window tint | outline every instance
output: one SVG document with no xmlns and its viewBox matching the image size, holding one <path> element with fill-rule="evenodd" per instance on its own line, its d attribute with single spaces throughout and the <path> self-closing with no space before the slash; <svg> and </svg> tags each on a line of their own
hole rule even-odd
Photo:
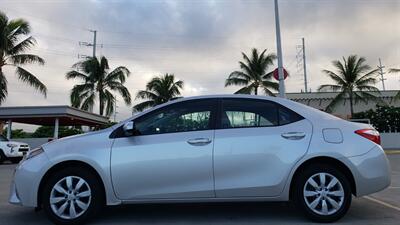
<svg viewBox="0 0 400 225">
<path fill-rule="evenodd" d="M 275 103 L 266 101 L 262 101 L 242 99 L 224 99 L 223 102 L 223 107 L 222 111 L 221 120 L 222 128 L 254 127 L 277 126 L 278 124 L 278 109 Z"/>
<path fill-rule="evenodd" d="M 295 122 L 300 120 L 304 118 L 303 117 L 296 113 L 291 110 L 288 109 L 282 106 L 280 107 L 279 108 L 279 124 L 282 125 L 283 125 Z"/>
<path fill-rule="evenodd" d="M 173 104 L 148 115 L 145 115 L 135 120 L 135 124 L 138 135 L 144 135 L 168 133 L 212 129 L 212 112 L 216 107 L 216 101 L 210 100 L 197 100 L 193 101 Z"/>
</svg>

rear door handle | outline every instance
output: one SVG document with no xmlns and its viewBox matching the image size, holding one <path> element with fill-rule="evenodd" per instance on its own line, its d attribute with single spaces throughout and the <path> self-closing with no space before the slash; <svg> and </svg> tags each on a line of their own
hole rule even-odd
<svg viewBox="0 0 400 225">
<path fill-rule="evenodd" d="M 190 139 L 186 142 L 189 143 L 191 145 L 197 146 L 201 146 L 206 145 L 210 143 L 211 143 L 211 139 L 207 138 L 197 138 L 193 139 Z"/>
<path fill-rule="evenodd" d="M 286 139 L 291 140 L 299 140 L 305 137 L 306 134 L 303 132 L 288 132 L 286 133 L 282 133 L 281 136 Z"/>
</svg>

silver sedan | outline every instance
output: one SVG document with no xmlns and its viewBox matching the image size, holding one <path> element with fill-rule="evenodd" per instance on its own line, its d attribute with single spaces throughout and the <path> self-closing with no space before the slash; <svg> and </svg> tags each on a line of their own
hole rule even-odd
<svg viewBox="0 0 400 225">
<path fill-rule="evenodd" d="M 10 203 L 43 209 L 52 221 L 58 224 L 80 224 L 92 217 L 105 205 L 186 202 L 281 201 L 293 201 L 312 221 L 329 222 L 340 219 L 349 209 L 353 195 L 358 197 L 382 190 L 390 184 L 389 165 L 381 146 L 379 133 L 369 125 L 345 121 L 315 109 L 285 99 L 244 95 L 219 95 L 184 98 L 155 107 L 104 130 L 56 140 L 30 151 L 16 169 L 9 199 Z"/>
</svg>

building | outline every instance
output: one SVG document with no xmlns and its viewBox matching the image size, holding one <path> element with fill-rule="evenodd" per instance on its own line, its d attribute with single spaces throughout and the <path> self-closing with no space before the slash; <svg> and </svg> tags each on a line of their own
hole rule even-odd
<svg viewBox="0 0 400 225">
<path fill-rule="evenodd" d="M 325 110 L 331 101 L 337 96 L 338 92 L 311 92 L 307 93 L 286 93 L 287 98 L 292 100 L 312 107 L 321 110 Z M 398 92 L 398 90 L 391 90 L 389 91 L 381 91 L 380 94 L 371 92 L 370 93 L 378 97 L 384 102 L 388 105 L 398 107 L 400 107 L 400 99 L 397 100 L 394 98 Z M 332 113 L 343 118 L 349 118 L 350 114 L 350 102 L 348 97 L 346 100 L 337 105 L 334 109 Z M 366 102 L 360 101 L 354 104 L 354 112 L 360 112 L 376 108 L 376 102 L 367 100 Z"/>
</svg>

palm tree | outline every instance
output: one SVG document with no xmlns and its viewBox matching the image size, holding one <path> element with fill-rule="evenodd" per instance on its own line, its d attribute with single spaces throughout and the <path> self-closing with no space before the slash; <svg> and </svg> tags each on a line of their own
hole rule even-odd
<svg viewBox="0 0 400 225">
<path fill-rule="evenodd" d="M 230 74 L 225 83 L 225 87 L 233 85 L 245 86 L 234 93 L 236 94 L 249 94 L 254 93 L 256 96 L 258 93 L 258 88 L 262 88 L 267 95 L 275 96 L 270 89 L 277 90 L 279 89 L 279 84 L 271 81 L 273 74 L 272 72 L 267 72 L 269 66 L 273 66 L 273 62 L 276 58 L 276 55 L 272 53 L 265 56 L 266 48 L 260 55 L 257 49 L 252 49 L 252 55 L 250 59 L 246 54 L 242 52 L 244 62 L 239 61 L 241 71 L 235 71 Z"/>
<path fill-rule="evenodd" d="M 166 73 L 164 76 L 154 77 L 151 81 L 146 84 L 146 90 L 142 90 L 137 93 L 136 99 L 145 99 L 147 100 L 134 106 L 134 110 L 138 111 L 142 111 L 147 108 L 155 106 L 169 101 L 180 97 L 180 89 L 182 89 L 184 85 L 184 82 L 180 80 L 175 80 L 174 74 L 170 74 Z"/>
<path fill-rule="evenodd" d="M 336 68 L 337 72 L 333 72 L 329 70 L 323 70 L 322 72 L 328 75 L 336 84 L 331 84 L 321 85 L 318 90 L 326 90 L 339 91 L 338 95 L 330 102 L 326 109 L 329 112 L 342 101 L 349 97 L 350 102 L 350 106 L 351 118 L 354 112 L 353 106 L 354 102 L 362 101 L 366 102 L 367 100 L 380 101 L 378 97 L 368 92 L 369 91 L 380 93 L 378 89 L 372 85 L 377 82 L 375 74 L 377 73 L 378 69 L 371 70 L 371 67 L 365 63 L 366 59 L 363 57 L 359 57 L 356 55 L 350 55 L 347 59 L 343 57 L 343 63 L 338 60 L 332 61 L 333 66 Z"/>
<path fill-rule="evenodd" d="M 389 73 L 400 73 L 400 68 L 391 68 L 389 71 Z M 396 100 L 400 99 L 400 91 L 399 91 L 394 98 Z"/>
<path fill-rule="evenodd" d="M 131 96 L 128 90 L 124 85 L 127 77 L 129 77 L 130 72 L 126 67 L 120 66 L 110 72 L 109 69 L 108 61 L 103 55 L 100 60 L 96 57 L 92 57 L 77 63 L 71 67 L 75 69 L 66 74 L 66 79 L 80 79 L 83 83 L 75 85 L 71 91 L 70 98 L 72 106 L 91 112 L 97 98 L 98 99 L 99 105 L 99 114 L 103 115 L 105 109 L 105 115 L 110 116 L 114 111 L 114 105 L 116 100 L 114 94 L 110 91 L 115 91 L 119 93 L 127 105 L 131 104 Z"/>
<path fill-rule="evenodd" d="M 30 26 L 28 22 L 22 19 L 9 20 L 7 16 L 2 12 L 0 10 L 0 104 L 5 101 L 8 94 L 7 85 L 7 80 L 5 75 L 3 72 L 3 66 L 12 66 L 16 68 L 15 72 L 19 80 L 33 87 L 46 96 L 47 92 L 47 88 L 38 78 L 28 71 L 20 66 L 33 63 L 44 64 L 44 60 L 36 55 L 23 53 L 33 47 L 36 42 L 32 36 L 29 36 L 30 32 Z"/>
</svg>

